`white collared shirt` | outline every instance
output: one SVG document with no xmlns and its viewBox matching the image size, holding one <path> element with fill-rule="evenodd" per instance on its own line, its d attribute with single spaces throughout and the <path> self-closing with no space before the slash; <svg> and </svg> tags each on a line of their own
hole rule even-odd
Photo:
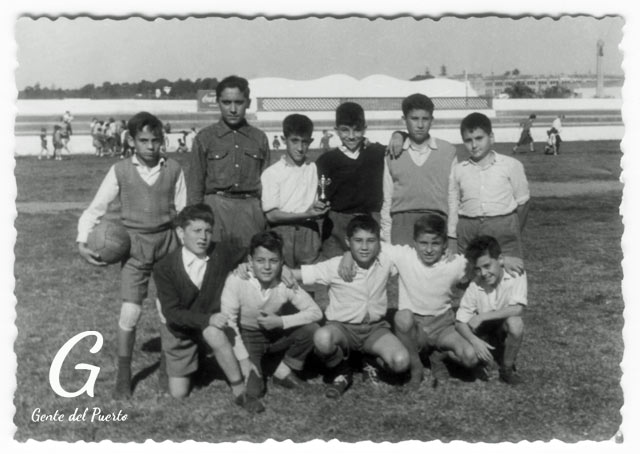
<svg viewBox="0 0 640 454">
<path fill-rule="evenodd" d="M 182 261 L 188 276 L 195 286 L 199 289 L 201 288 L 209 257 L 200 258 L 184 246 L 182 248 Z"/>
<path fill-rule="evenodd" d="M 355 150 L 353 151 L 341 144 L 338 148 L 341 152 L 345 154 L 349 159 L 355 160 L 359 157 L 360 153 L 360 150 L 361 146 L 360 146 Z"/>
<path fill-rule="evenodd" d="M 306 162 L 299 166 L 292 163 L 283 155 L 281 159 L 266 169 L 261 175 L 262 193 L 262 211 L 267 212 L 275 209 L 290 213 L 302 213 L 308 210 L 317 199 L 318 179 L 316 166 L 314 162 Z"/>
<path fill-rule="evenodd" d="M 459 215 L 471 217 L 496 216 L 509 214 L 528 201 L 530 197 L 528 184 L 522 163 L 514 158 L 491 151 L 492 159 L 487 165 L 481 166 L 470 159 L 457 163 L 452 167 L 449 186 L 449 207 L 448 230 L 449 236 L 456 237 L 456 229 Z"/>
<path fill-rule="evenodd" d="M 461 300 L 459 309 L 456 314 L 456 319 L 463 323 L 467 323 L 474 315 L 499 310 L 511 306 L 519 304 L 525 306 L 527 305 L 527 280 L 526 273 L 515 277 L 503 270 L 503 276 L 496 287 L 488 287 L 478 284 L 476 280 L 470 284 Z"/>
<path fill-rule="evenodd" d="M 86 243 L 89 234 L 107 212 L 109 204 L 118 197 L 120 189 L 116 174 L 114 165 L 109 170 L 101 184 L 93 200 L 89 206 L 83 213 L 78 222 L 78 233 L 76 241 L 80 243 Z M 162 157 L 155 167 L 151 167 L 141 164 L 135 155 L 131 159 L 134 166 L 141 177 L 149 186 L 153 185 L 157 180 L 164 165 L 166 160 Z M 174 194 L 174 204 L 177 212 L 181 211 L 186 205 L 187 194 L 184 174 L 181 169 L 179 176 L 176 182 Z"/>
<path fill-rule="evenodd" d="M 376 322 L 386 315 L 388 301 L 386 287 L 389 276 L 397 272 L 388 257 L 380 253 L 373 264 L 367 269 L 360 268 L 356 265 L 357 273 L 351 282 L 345 282 L 338 274 L 338 268 L 342 257 L 338 256 L 326 261 L 312 265 L 305 265 L 301 267 L 302 280 L 305 285 L 320 284 L 329 286 L 329 304 L 325 311 L 325 315 L 328 320 L 350 323 Z"/>
</svg>

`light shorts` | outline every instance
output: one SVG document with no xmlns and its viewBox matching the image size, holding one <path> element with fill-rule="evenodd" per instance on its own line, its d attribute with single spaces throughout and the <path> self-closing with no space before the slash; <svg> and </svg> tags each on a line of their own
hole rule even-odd
<svg viewBox="0 0 640 454">
<path fill-rule="evenodd" d="M 372 345 L 380 338 L 388 333 L 391 334 L 390 324 L 384 319 L 376 322 L 355 324 L 332 321 L 327 321 L 325 327 L 337 332 L 347 340 L 347 347 L 348 351 L 344 352 L 345 356 L 349 357 L 349 351 L 353 350 L 363 352 L 369 352 Z"/>
<path fill-rule="evenodd" d="M 123 265 L 121 271 L 121 297 L 123 301 L 139 304 L 147 297 L 149 282 L 153 267 L 155 263 L 178 247 L 179 243 L 173 230 L 167 230 L 156 233 L 142 233 L 131 230 L 129 230 L 131 241 L 130 255 Z"/>
<path fill-rule="evenodd" d="M 445 313 L 436 316 L 432 316 L 413 314 L 414 320 L 419 329 L 418 340 L 418 348 L 421 349 L 427 347 L 441 348 L 443 339 L 450 334 L 455 331 L 455 316 L 452 309 L 448 309 Z"/>
</svg>

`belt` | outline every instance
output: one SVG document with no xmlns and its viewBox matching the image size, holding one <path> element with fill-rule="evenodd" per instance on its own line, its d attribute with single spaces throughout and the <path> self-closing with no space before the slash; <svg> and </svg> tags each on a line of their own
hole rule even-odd
<svg viewBox="0 0 640 454">
<path fill-rule="evenodd" d="M 512 211 L 512 212 L 500 215 L 488 216 L 471 216 L 459 215 L 458 217 L 461 219 L 469 219 L 483 221 L 487 219 L 492 219 L 510 216 L 518 212 L 517 211 L 517 210 Z"/>
<path fill-rule="evenodd" d="M 217 191 L 212 193 L 214 195 L 218 195 L 222 197 L 234 199 L 240 199 L 259 198 L 259 195 L 260 196 L 258 192 L 246 192 L 242 193 L 238 192 L 238 193 L 222 191 Z"/>
</svg>

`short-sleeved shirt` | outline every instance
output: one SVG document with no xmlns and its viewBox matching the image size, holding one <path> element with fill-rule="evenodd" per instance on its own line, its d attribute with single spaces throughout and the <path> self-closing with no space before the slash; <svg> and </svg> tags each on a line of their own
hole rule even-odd
<svg viewBox="0 0 640 454">
<path fill-rule="evenodd" d="M 329 304 L 325 312 L 326 320 L 348 323 L 362 323 L 378 321 L 386 315 L 388 304 L 386 286 L 389 276 L 395 273 L 395 269 L 388 257 L 380 253 L 374 263 L 367 269 L 356 266 L 356 275 L 351 282 L 345 282 L 338 274 L 339 265 L 342 258 L 341 256 L 313 265 L 302 265 L 301 270 L 303 283 L 307 285 L 320 284 L 329 286 Z"/>
<path fill-rule="evenodd" d="M 301 213 L 307 211 L 317 198 L 318 177 L 315 162 L 306 162 L 300 166 L 291 163 L 284 157 L 266 169 L 261 175 L 262 191 L 262 208 L 265 213 L 274 209 L 290 213 Z"/>
<path fill-rule="evenodd" d="M 187 177 L 188 204 L 203 202 L 205 194 L 221 192 L 244 194 L 250 193 L 258 194 L 261 188 L 260 175 L 269 164 L 270 154 L 267 136 L 260 130 L 245 123 L 237 129 L 232 129 L 222 120 L 201 130 L 194 139 Z"/>
<path fill-rule="evenodd" d="M 441 260 L 430 266 L 425 265 L 419 257 L 417 251 L 412 247 L 405 245 L 390 245 L 383 242 L 382 249 L 382 254 L 388 256 L 399 272 L 399 288 L 398 309 L 410 309 L 414 314 L 433 316 L 441 315 L 451 309 L 451 304 L 454 294 L 455 286 L 462 281 L 465 275 L 467 260 L 459 254 L 450 262 Z"/>
<path fill-rule="evenodd" d="M 506 307 L 519 304 L 527 306 L 527 280 L 526 273 L 515 277 L 503 271 L 503 275 L 497 286 L 493 288 L 482 285 L 475 281 L 470 284 L 461 300 L 456 316 L 457 320 L 463 323 L 467 323 L 474 315 L 502 309 Z"/>
</svg>

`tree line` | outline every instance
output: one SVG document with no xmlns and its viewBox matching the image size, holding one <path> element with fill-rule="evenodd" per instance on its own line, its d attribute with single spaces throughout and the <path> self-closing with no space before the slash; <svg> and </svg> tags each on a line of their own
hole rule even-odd
<svg viewBox="0 0 640 454">
<path fill-rule="evenodd" d="M 217 78 L 199 78 L 194 81 L 187 79 L 179 79 L 175 81 L 170 81 L 166 79 L 159 79 L 154 82 L 143 80 L 137 83 L 117 83 L 105 82 L 101 85 L 88 84 L 78 89 L 65 89 L 53 87 L 43 87 L 38 83 L 20 90 L 18 94 L 18 99 L 51 99 L 74 98 L 105 99 L 129 99 L 134 98 L 153 99 L 157 98 L 168 99 L 196 99 L 197 90 L 214 90 L 218 83 Z"/>
</svg>

